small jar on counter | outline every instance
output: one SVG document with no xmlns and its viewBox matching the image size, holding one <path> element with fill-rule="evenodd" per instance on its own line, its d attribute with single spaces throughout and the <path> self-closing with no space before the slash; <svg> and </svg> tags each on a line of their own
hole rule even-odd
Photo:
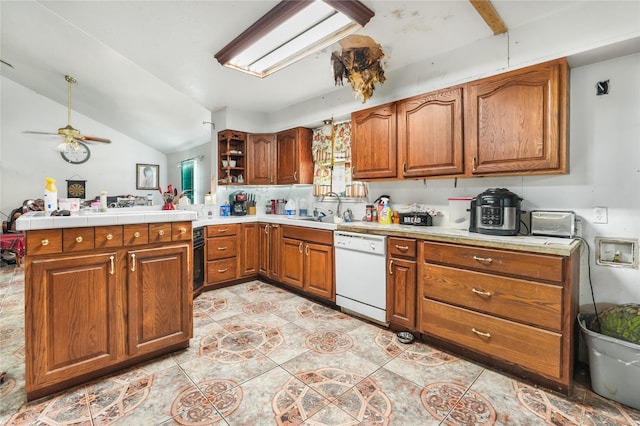
<svg viewBox="0 0 640 426">
<path fill-rule="evenodd" d="M 395 224 L 400 224 L 400 216 L 398 211 L 394 211 L 392 217 L 392 223 Z"/>
<path fill-rule="evenodd" d="M 369 204 L 367 205 L 366 206 L 365 221 L 370 222 L 372 221 L 373 211 L 373 205 Z"/>
</svg>

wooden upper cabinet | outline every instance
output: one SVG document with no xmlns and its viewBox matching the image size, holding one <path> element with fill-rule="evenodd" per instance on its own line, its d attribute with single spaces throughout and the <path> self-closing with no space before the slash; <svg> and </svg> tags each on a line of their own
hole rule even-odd
<svg viewBox="0 0 640 426">
<path fill-rule="evenodd" d="M 465 139 L 468 163 L 472 166 L 469 175 L 524 174 L 532 174 L 567 173 L 567 66 L 566 59 L 561 59 L 472 82 L 467 85 L 467 96 L 465 100 Z"/>
<path fill-rule="evenodd" d="M 276 138 L 275 134 L 249 134 L 247 144 L 247 183 L 252 185 L 271 184 L 275 183 L 276 156 L 277 152 L 276 143 Z"/>
<path fill-rule="evenodd" d="M 396 103 L 391 103 L 352 113 L 352 143 L 353 177 L 357 179 L 386 178 L 393 178 L 397 176 L 397 150 L 396 127 Z"/>
<path fill-rule="evenodd" d="M 276 184 L 309 184 L 313 183 L 313 167 L 314 167 L 311 148 L 312 142 L 312 130 L 305 128 L 300 127 L 280 132 L 276 134 L 277 142 L 277 179 Z"/>
<path fill-rule="evenodd" d="M 463 121 L 462 88 L 458 87 L 425 94 L 397 102 L 397 119 L 398 163 L 399 175 L 408 178 L 460 174 L 464 172 L 463 141 Z"/>
</svg>

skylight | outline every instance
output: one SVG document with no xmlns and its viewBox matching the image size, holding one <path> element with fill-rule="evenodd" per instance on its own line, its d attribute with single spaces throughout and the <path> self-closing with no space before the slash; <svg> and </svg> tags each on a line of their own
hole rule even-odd
<svg viewBox="0 0 640 426">
<path fill-rule="evenodd" d="M 372 18 L 373 12 L 357 1 L 331 0 L 304 0 L 300 1 L 282 1 L 265 15 L 216 54 L 215 57 L 222 65 L 258 76 L 264 77 L 332 44 L 361 28 Z"/>
</svg>

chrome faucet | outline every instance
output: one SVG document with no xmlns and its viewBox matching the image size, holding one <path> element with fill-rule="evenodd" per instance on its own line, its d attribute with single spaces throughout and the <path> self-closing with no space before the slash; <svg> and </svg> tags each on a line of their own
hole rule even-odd
<svg viewBox="0 0 640 426">
<path fill-rule="evenodd" d="M 336 215 L 337 217 L 341 217 L 341 200 L 340 196 L 336 193 L 332 191 L 327 193 L 322 196 L 321 202 L 323 202 L 326 196 L 329 195 L 333 195 L 337 198 L 338 202 L 337 210 L 336 211 Z"/>
</svg>

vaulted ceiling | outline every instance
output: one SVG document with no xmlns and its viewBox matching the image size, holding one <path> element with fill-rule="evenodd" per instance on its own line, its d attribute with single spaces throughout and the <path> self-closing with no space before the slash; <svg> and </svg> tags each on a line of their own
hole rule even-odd
<svg viewBox="0 0 640 426">
<path fill-rule="evenodd" d="M 1 59 L 13 66 L 1 65 L 2 75 L 66 106 L 67 87 L 63 76 L 68 73 L 77 79 L 73 94 L 73 109 L 131 137 L 167 153 L 209 141 L 211 129 L 201 123 L 211 119 L 211 112 L 226 108 L 251 112 L 277 111 L 335 91 L 350 91 L 348 86 L 336 87 L 331 74 L 330 55 L 338 46 L 332 46 L 266 78 L 261 79 L 222 67 L 212 56 L 276 4 L 280 0 L 242 1 L 4 1 L 0 2 L 1 25 Z M 368 35 L 381 44 L 385 55 L 385 71 L 392 72 L 494 35 L 469 1 L 382 1 L 362 0 L 376 15 L 359 33 Z M 493 0 L 495 9 L 509 29 L 554 16 L 576 6 L 581 1 L 553 1 Z M 61 117 L 61 125 L 66 124 L 66 117 Z"/>
</svg>

